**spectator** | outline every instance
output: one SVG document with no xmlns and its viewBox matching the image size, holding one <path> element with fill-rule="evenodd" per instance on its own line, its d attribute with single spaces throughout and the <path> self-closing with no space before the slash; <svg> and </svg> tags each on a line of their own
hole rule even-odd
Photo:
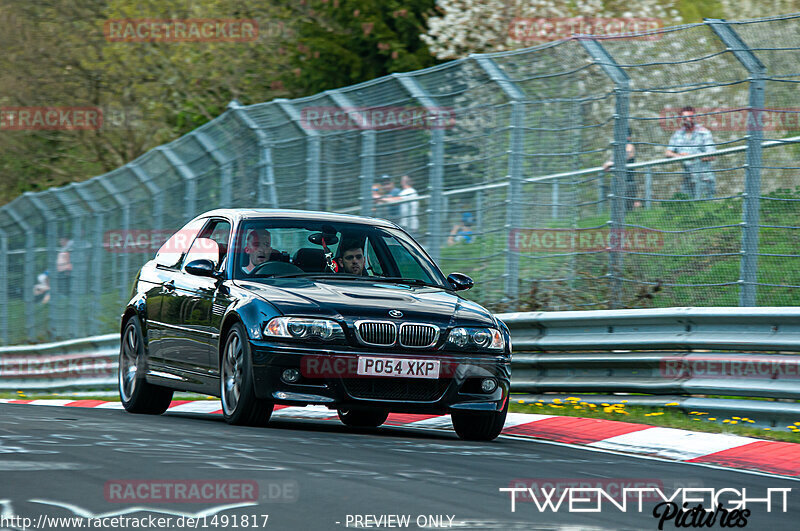
<svg viewBox="0 0 800 531">
<path fill-rule="evenodd" d="M 676 157 L 706 153 L 712 154 L 716 151 L 713 138 L 710 131 L 703 126 L 694 123 L 694 109 L 688 105 L 680 111 L 682 129 L 676 130 L 670 139 L 666 153 L 666 157 Z M 715 177 L 709 164 L 713 157 L 709 156 L 683 162 L 685 172 L 681 188 L 681 192 L 686 194 L 695 199 L 702 197 L 715 197 Z"/>
<path fill-rule="evenodd" d="M 624 194 L 626 198 L 626 209 L 630 209 L 634 207 L 641 207 L 641 202 L 636 198 L 640 197 L 636 179 L 635 171 L 629 169 L 626 171 L 625 188 Z M 635 161 L 635 146 L 632 142 L 632 133 L 629 127 L 627 131 L 626 156 L 626 164 L 633 164 Z M 603 165 L 603 169 L 608 172 L 613 166 L 613 160 L 608 160 Z"/>
<path fill-rule="evenodd" d="M 402 190 L 396 186 L 393 177 L 387 174 L 382 175 L 383 190 L 383 194 L 380 200 L 380 203 L 391 203 L 396 201 Z M 386 208 L 386 217 L 392 220 L 397 220 L 399 216 L 399 205 L 394 205 Z"/>
<path fill-rule="evenodd" d="M 56 297 L 66 295 L 69 291 L 69 281 L 73 267 L 71 261 L 71 255 L 72 241 L 63 237 L 59 241 L 60 248 L 56 258 Z"/>
<path fill-rule="evenodd" d="M 50 287 L 49 272 L 45 271 L 37 276 L 37 283 L 33 286 L 34 302 L 36 303 L 47 304 L 50 300 Z"/>
<path fill-rule="evenodd" d="M 404 202 L 399 205 L 400 211 L 400 219 L 399 224 L 411 233 L 414 234 L 418 231 L 419 227 L 418 211 L 419 205 L 419 201 L 415 200 L 413 201 Z M 416 199 L 418 196 L 417 191 L 413 188 L 411 180 L 409 176 L 405 175 L 401 177 L 401 185 L 402 189 L 397 197 L 400 199 Z"/>
<path fill-rule="evenodd" d="M 473 230 L 472 226 L 474 222 L 474 218 L 471 212 L 464 212 L 460 222 L 454 224 L 447 241 L 448 245 L 453 245 L 458 242 L 471 243 L 473 238 Z"/>
</svg>

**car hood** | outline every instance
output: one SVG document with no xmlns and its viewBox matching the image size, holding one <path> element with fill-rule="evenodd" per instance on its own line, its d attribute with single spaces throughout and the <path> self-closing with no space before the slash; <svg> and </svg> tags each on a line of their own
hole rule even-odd
<svg viewBox="0 0 800 531">
<path fill-rule="evenodd" d="M 297 278 L 274 280 L 267 283 L 248 281 L 236 281 L 237 286 L 270 303 L 285 315 L 317 315 L 349 320 L 364 319 L 390 319 L 389 310 L 400 310 L 403 314 L 401 321 L 415 321 L 435 323 L 445 327 L 457 324 L 465 326 L 495 326 L 495 322 L 490 312 L 477 304 L 466 300 L 453 293 L 439 288 L 390 283 L 363 281 L 344 281 Z"/>
</svg>

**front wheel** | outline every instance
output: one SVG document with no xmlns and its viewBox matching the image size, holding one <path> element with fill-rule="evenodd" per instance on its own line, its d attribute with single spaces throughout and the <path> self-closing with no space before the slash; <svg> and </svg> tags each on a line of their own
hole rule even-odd
<svg viewBox="0 0 800 531">
<path fill-rule="evenodd" d="M 383 424 L 388 419 L 388 411 L 382 410 L 345 409 L 338 409 L 337 411 L 340 421 L 349 427 L 377 427 Z"/>
<path fill-rule="evenodd" d="M 145 378 L 146 366 L 143 337 L 138 317 L 133 316 L 127 322 L 122 336 L 118 368 L 118 385 L 121 402 L 125 410 L 132 413 L 151 414 L 160 414 L 167 410 L 172 399 L 173 391 L 147 382 Z"/>
<path fill-rule="evenodd" d="M 222 409 L 224 418 L 229 424 L 251 426 L 262 426 L 267 424 L 272 413 L 274 405 L 271 401 L 256 398 L 252 368 L 252 358 L 249 343 L 244 328 L 241 323 L 235 323 L 228 332 L 220 361 L 220 377 Z"/>
<path fill-rule="evenodd" d="M 507 398 L 504 407 L 501 411 L 475 412 L 455 412 L 451 413 L 451 418 L 453 426 L 458 436 L 463 440 L 476 441 L 491 441 L 498 437 L 502 430 L 506 419 L 508 408 L 508 400 Z"/>
</svg>

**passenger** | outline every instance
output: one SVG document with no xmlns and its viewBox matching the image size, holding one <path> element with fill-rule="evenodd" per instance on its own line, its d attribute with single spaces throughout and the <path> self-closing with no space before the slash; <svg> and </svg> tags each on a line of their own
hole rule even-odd
<svg viewBox="0 0 800 531">
<path fill-rule="evenodd" d="M 269 231 L 265 229 L 256 229 L 250 231 L 247 236 L 244 251 L 249 257 L 249 263 L 241 269 L 246 273 L 251 273 L 256 267 L 269 260 L 272 253 L 271 240 L 271 235 Z"/>
<path fill-rule="evenodd" d="M 341 257 L 339 261 L 341 267 L 340 272 L 362 276 L 366 274 L 365 267 L 365 257 L 362 244 L 355 242 L 342 242 L 342 248 Z"/>
</svg>

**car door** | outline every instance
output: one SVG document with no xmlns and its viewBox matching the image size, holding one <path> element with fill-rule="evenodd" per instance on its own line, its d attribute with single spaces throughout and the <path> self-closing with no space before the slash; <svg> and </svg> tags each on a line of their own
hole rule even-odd
<svg viewBox="0 0 800 531">
<path fill-rule="evenodd" d="M 193 381 L 192 374 L 200 377 L 207 376 L 216 369 L 216 361 L 212 364 L 210 350 L 215 345 L 218 334 L 211 325 L 212 306 L 219 282 L 216 278 L 204 277 L 191 274 L 186 271 L 186 265 L 197 259 L 210 259 L 219 268 L 221 251 L 225 246 L 220 246 L 214 238 L 226 243 L 230 230 L 230 223 L 223 219 L 209 219 L 193 243 L 182 264 L 180 274 L 176 275 L 173 293 L 164 299 L 162 314 L 165 322 L 169 324 L 171 338 L 170 347 L 165 354 L 165 360 L 169 365 L 183 372 L 183 376 Z"/>
<path fill-rule="evenodd" d="M 176 277 L 180 274 L 180 266 L 194 238 L 206 221 L 201 219 L 192 221 L 172 235 L 159 249 L 154 259 L 155 265 L 152 278 L 154 283 L 146 292 L 147 339 L 149 347 L 149 359 L 157 363 L 164 363 L 166 351 L 173 338 L 172 332 L 164 321 L 163 308 L 164 300 L 174 295 L 174 286 Z"/>
</svg>

